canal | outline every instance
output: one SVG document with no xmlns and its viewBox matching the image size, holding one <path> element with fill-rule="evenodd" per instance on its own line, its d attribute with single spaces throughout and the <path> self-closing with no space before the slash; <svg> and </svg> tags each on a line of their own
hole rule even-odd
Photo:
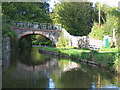
<svg viewBox="0 0 120 90">
<path fill-rule="evenodd" d="M 20 51 L 17 55 L 17 53 L 13 53 L 8 55 L 6 55 L 6 59 L 7 60 L 3 61 L 2 78 L 2 87 L 5 88 L 119 88 L 120 90 L 120 85 L 119 81 L 120 77 L 119 77 L 112 73 L 103 69 L 101 69 L 95 66 L 91 66 L 84 64 L 80 62 L 76 62 L 73 60 L 52 56 L 41 54 L 38 52 L 39 47 L 33 47 L 32 49 L 28 49 Z"/>
</svg>

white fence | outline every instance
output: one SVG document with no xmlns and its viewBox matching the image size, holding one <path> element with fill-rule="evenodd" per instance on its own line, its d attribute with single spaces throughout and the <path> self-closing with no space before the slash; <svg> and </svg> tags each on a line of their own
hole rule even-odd
<svg viewBox="0 0 120 90">
<path fill-rule="evenodd" d="M 89 44 L 88 48 L 91 49 L 98 49 L 103 48 L 101 47 L 105 44 L 104 43 L 102 40 L 98 40 L 89 38 Z"/>
</svg>

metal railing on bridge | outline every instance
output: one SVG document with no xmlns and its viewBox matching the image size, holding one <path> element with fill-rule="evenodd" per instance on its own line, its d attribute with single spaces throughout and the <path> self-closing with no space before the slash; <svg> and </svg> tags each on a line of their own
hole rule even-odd
<svg viewBox="0 0 120 90">
<path fill-rule="evenodd" d="M 54 25 L 50 23 L 42 23 L 36 22 L 32 22 L 18 21 L 20 22 L 16 21 L 5 21 L 8 23 L 12 25 L 12 27 L 16 27 L 25 28 L 35 29 L 46 30 L 62 30 L 61 24 L 56 24 Z"/>
</svg>

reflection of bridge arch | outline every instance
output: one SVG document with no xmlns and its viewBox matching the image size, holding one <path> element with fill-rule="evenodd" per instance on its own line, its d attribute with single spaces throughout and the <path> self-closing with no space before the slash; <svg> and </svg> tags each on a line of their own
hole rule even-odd
<svg viewBox="0 0 120 90">
<path fill-rule="evenodd" d="M 54 60 L 47 61 L 45 64 L 33 65 L 28 65 L 21 63 L 19 63 L 19 66 L 23 68 L 24 70 L 31 71 L 37 71 L 35 72 L 41 71 L 45 71 L 45 70 L 49 72 L 51 72 L 56 68 L 58 68 L 58 63 L 56 59 L 52 59 Z"/>
</svg>

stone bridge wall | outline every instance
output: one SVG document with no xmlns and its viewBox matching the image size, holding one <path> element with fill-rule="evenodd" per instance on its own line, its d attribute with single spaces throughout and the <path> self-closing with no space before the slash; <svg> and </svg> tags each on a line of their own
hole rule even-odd
<svg viewBox="0 0 120 90">
<path fill-rule="evenodd" d="M 69 39 L 69 46 L 83 48 L 88 48 L 89 44 L 89 40 L 88 36 L 81 36 L 83 37 L 79 36 L 76 36 L 70 35 L 67 31 L 63 29 L 62 31 L 64 32 L 64 37 Z"/>
<path fill-rule="evenodd" d="M 58 39 L 61 33 L 61 31 L 55 30 L 46 30 L 32 29 L 28 29 L 30 30 L 23 28 L 11 28 L 11 30 L 15 31 L 17 33 L 18 37 L 19 38 L 23 37 L 27 35 L 32 35 L 33 34 L 38 35 L 42 35 L 48 38 L 56 44 L 58 41 Z"/>
<path fill-rule="evenodd" d="M 81 36 L 83 37 L 79 36 L 76 36 L 70 35 L 67 31 L 63 29 L 62 32 L 64 32 L 64 37 L 69 39 L 69 46 L 83 48 L 95 49 L 99 49 L 102 48 L 103 44 L 104 44 L 102 40 L 98 40 L 90 38 L 87 36 Z"/>
<path fill-rule="evenodd" d="M 63 33 L 64 31 L 64 37 L 69 39 L 69 46 L 75 47 L 86 48 L 94 49 L 98 49 L 102 47 L 103 43 L 102 42 L 104 41 L 96 40 L 92 39 L 87 36 L 74 36 L 69 34 L 66 30 L 62 29 L 61 25 L 60 24 L 56 25 L 53 25 L 49 23 L 45 23 L 33 22 L 27 22 L 19 21 L 21 22 L 11 21 L 6 21 L 6 22 L 11 24 L 13 27 L 12 26 L 11 30 L 15 30 L 18 35 L 18 38 L 20 38 L 26 35 L 33 34 L 39 34 L 44 36 L 48 38 L 55 43 L 55 45 L 57 44 L 59 36 L 60 36 L 62 30 Z"/>
<path fill-rule="evenodd" d="M 23 28 L 10 28 L 13 30 L 18 34 L 18 38 L 20 38 L 26 35 L 34 34 L 38 35 L 42 35 L 48 38 L 55 43 L 55 46 L 57 44 L 58 40 L 59 36 L 60 38 L 61 32 L 64 32 L 64 38 L 67 38 L 69 41 L 69 46 L 74 47 L 84 48 L 95 49 L 100 49 L 103 45 L 103 41 L 99 40 L 92 39 L 87 36 L 81 36 L 83 37 L 79 36 L 74 36 L 69 34 L 66 30 L 62 29 L 61 31 L 57 30 L 45 30 L 31 29 L 28 30 Z"/>
<path fill-rule="evenodd" d="M 83 37 L 79 36 L 75 36 L 71 35 L 65 30 L 64 29 L 60 31 L 56 30 L 44 30 L 32 29 L 26 30 L 28 29 L 16 28 L 10 28 L 13 30 L 18 34 L 18 38 L 20 38 L 26 35 L 34 34 L 38 35 L 42 35 L 48 38 L 55 43 L 55 46 L 57 44 L 58 40 L 59 36 L 60 38 L 61 32 L 64 32 L 64 38 L 67 38 L 69 41 L 69 46 L 74 47 L 85 48 L 94 49 L 98 49 L 102 48 L 103 44 L 103 41 L 99 40 L 97 40 L 90 38 L 87 36 L 81 36 Z"/>
</svg>

